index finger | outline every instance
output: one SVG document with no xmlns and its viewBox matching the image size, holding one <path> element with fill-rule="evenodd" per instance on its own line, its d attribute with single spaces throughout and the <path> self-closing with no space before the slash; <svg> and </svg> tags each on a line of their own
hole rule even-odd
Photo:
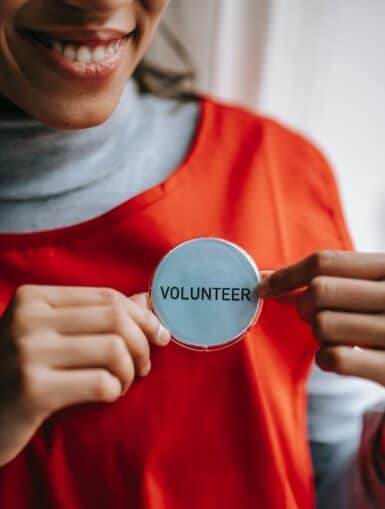
<svg viewBox="0 0 385 509">
<path fill-rule="evenodd" d="M 348 251 L 340 251 L 324 250 L 313 254 L 301 261 L 279 270 L 275 272 L 262 281 L 257 288 L 257 294 L 261 297 L 266 297 L 270 295 L 277 295 L 290 292 L 307 286 L 314 277 L 319 276 L 330 276 L 369 280 L 381 280 L 385 278 L 385 253 L 359 253 Z"/>
<path fill-rule="evenodd" d="M 129 298 L 119 291 L 112 288 L 104 287 L 70 286 L 30 285 L 26 285 L 25 293 L 29 292 L 31 297 L 35 296 L 38 298 L 44 299 L 46 303 L 53 307 L 95 306 L 100 305 L 108 305 L 114 303 L 125 301 Z"/>
</svg>

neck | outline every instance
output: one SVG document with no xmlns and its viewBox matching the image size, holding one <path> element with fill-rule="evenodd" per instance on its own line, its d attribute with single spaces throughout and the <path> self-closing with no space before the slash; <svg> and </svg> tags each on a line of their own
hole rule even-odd
<svg viewBox="0 0 385 509">
<path fill-rule="evenodd" d="M 131 133 L 135 132 L 140 116 L 137 110 L 137 92 L 134 82 L 128 82 L 119 106 L 108 120 L 100 126 L 82 130 L 66 131 L 50 128 L 30 116 L 16 114 L 0 115 L 0 200 L 29 199 L 40 199 L 70 191 L 86 186 L 119 168 L 119 158 Z"/>
</svg>

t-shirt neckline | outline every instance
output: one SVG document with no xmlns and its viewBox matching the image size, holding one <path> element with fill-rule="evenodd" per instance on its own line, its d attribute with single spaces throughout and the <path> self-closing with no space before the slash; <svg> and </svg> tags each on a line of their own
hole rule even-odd
<svg viewBox="0 0 385 509">
<path fill-rule="evenodd" d="M 208 123 L 207 107 L 210 101 L 208 97 L 203 96 L 199 98 L 199 117 L 194 138 L 183 160 L 175 170 L 163 181 L 130 198 L 107 211 L 99 215 L 78 223 L 52 229 L 27 232 L 0 232 L 0 250 L 6 250 L 38 247 L 72 241 L 89 236 L 93 233 L 106 230 L 109 226 L 118 222 L 128 215 L 149 205 L 159 200 L 177 187 L 194 161 L 198 160 L 206 137 L 205 135 Z"/>
</svg>

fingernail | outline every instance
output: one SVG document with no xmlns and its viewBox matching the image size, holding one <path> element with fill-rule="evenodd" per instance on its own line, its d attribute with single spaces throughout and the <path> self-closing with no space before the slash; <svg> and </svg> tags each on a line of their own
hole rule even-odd
<svg viewBox="0 0 385 509">
<path fill-rule="evenodd" d="M 158 336 L 159 342 L 162 344 L 166 344 L 169 342 L 170 338 L 170 334 L 168 330 L 161 325 L 159 327 Z"/>
</svg>

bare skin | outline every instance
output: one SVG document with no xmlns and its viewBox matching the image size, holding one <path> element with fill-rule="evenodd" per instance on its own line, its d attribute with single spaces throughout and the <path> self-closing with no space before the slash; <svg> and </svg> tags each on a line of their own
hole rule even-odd
<svg viewBox="0 0 385 509">
<path fill-rule="evenodd" d="M 168 0 L 0 0 L 0 113 L 15 110 L 33 117 L 52 127 L 63 129 L 77 129 L 95 126 L 107 120 L 117 105 L 127 81 L 142 58 L 152 38 Z M 60 35 L 60 31 L 83 31 L 90 30 L 93 37 L 109 38 L 103 31 L 117 31 L 123 35 L 128 33 L 121 60 L 115 72 L 106 79 L 75 79 L 64 74 L 47 63 L 45 58 L 22 35 L 22 29 L 36 30 L 42 33 L 59 32 L 58 38 L 65 40 L 77 39 L 66 33 Z"/>
<path fill-rule="evenodd" d="M 320 341 L 320 348 L 316 357 L 316 362 L 322 369 L 340 374 L 362 377 L 379 383 L 385 386 L 385 253 L 372 254 L 337 251 L 320 251 L 295 264 L 272 273 L 265 273 L 263 282 L 258 288 L 259 296 L 266 298 L 281 298 L 295 301 L 300 317 L 311 325 L 315 336 Z"/>
<path fill-rule="evenodd" d="M 117 291 L 105 288 L 67 287 L 55 287 L 27 285 L 18 288 L 0 322 L 0 353 L 1 357 L 0 376 L 2 382 L 0 388 L 0 465 L 6 464 L 23 448 L 44 420 L 54 412 L 67 406 L 87 402 L 111 402 L 122 396 L 133 383 L 135 376 L 146 376 L 150 371 L 150 345 L 163 346 L 168 344 L 170 336 L 149 308 L 146 294 L 141 294 L 128 298 Z"/>
</svg>

